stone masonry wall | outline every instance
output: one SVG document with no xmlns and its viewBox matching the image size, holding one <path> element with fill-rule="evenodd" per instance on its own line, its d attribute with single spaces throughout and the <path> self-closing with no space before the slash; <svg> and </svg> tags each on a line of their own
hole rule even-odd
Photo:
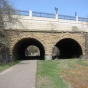
<svg viewBox="0 0 88 88">
<path fill-rule="evenodd" d="M 85 48 L 86 52 L 86 57 L 88 57 L 88 35 L 87 33 L 85 40 L 86 38 L 86 42 L 85 44 L 86 50 Z"/>
<path fill-rule="evenodd" d="M 52 53 L 53 49 L 56 44 L 57 43 L 61 40 L 66 38 L 70 38 L 73 39 L 78 42 L 82 49 L 83 55 L 85 55 L 85 34 L 81 33 L 73 33 L 69 32 L 71 33 L 67 32 L 68 33 L 64 32 L 46 32 L 42 31 L 40 32 L 36 31 L 34 32 L 30 31 L 32 32 L 28 31 L 7 31 L 9 35 L 8 38 L 9 36 L 10 46 L 10 53 L 12 56 L 12 51 L 15 44 L 19 41 L 24 38 L 32 38 L 36 39 L 41 42 L 41 43 L 44 47 L 46 56 L 47 55 L 52 55 Z"/>
</svg>

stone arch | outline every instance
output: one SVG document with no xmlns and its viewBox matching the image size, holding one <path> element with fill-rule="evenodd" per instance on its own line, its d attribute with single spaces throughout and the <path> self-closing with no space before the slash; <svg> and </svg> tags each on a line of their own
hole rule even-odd
<svg viewBox="0 0 88 88">
<path fill-rule="evenodd" d="M 44 59 L 45 55 L 45 50 L 43 44 L 38 40 L 34 38 L 24 38 L 20 39 L 18 42 L 17 41 L 13 47 L 12 52 L 12 57 L 15 57 L 15 59 Z M 30 57 L 26 58 L 25 55 L 25 51 L 28 46 L 31 46 L 29 45 L 34 45 L 38 47 L 40 51 L 40 56 L 38 57 Z"/>
<path fill-rule="evenodd" d="M 79 44 L 79 42 L 71 38 L 64 38 L 59 40 L 54 46 L 56 46 L 59 49 L 60 52 L 59 52 L 58 58 L 77 58 L 80 57 L 84 53 L 82 51 L 81 45 Z M 53 49 L 52 49 L 52 52 L 53 52 Z M 53 48 L 54 48 L 54 47 Z"/>
</svg>

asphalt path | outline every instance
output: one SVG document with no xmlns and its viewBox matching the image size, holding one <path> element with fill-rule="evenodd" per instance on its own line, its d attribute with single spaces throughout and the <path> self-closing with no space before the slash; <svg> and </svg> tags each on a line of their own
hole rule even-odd
<svg viewBox="0 0 88 88">
<path fill-rule="evenodd" d="M 8 69 L 7 69 L 0 73 L 0 88 L 35 88 L 35 84 L 36 74 L 36 69 L 37 65 L 36 62 L 38 61 L 34 60 L 24 60 L 26 61 L 21 61 L 21 62 L 13 66 Z"/>
</svg>

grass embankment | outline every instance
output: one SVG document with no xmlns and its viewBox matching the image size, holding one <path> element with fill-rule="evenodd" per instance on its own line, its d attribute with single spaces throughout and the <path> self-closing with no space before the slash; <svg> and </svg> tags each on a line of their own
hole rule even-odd
<svg viewBox="0 0 88 88">
<path fill-rule="evenodd" d="M 68 60 L 64 59 L 66 60 L 56 60 L 42 61 L 38 61 L 37 64 L 37 69 L 36 84 L 36 88 L 88 88 L 88 60 L 84 60 L 72 59 Z"/>
<path fill-rule="evenodd" d="M 16 64 L 20 62 L 21 61 L 13 61 L 15 62 L 10 62 L 4 65 L 0 65 L 0 72 Z"/>
</svg>

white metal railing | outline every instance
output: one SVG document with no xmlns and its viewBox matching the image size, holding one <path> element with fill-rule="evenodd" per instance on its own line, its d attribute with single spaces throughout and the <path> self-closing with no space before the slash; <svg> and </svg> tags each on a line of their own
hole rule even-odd
<svg viewBox="0 0 88 88">
<path fill-rule="evenodd" d="M 21 15 L 28 16 L 33 17 L 31 16 L 40 17 L 49 18 L 53 18 L 58 20 L 59 19 L 68 20 L 79 21 L 88 22 L 88 18 L 79 17 L 77 16 L 72 16 L 62 15 L 58 14 L 60 15 L 56 14 L 48 13 L 37 12 L 33 11 L 34 12 L 30 11 L 24 11 L 18 10 L 17 13 L 17 15 Z"/>
</svg>

